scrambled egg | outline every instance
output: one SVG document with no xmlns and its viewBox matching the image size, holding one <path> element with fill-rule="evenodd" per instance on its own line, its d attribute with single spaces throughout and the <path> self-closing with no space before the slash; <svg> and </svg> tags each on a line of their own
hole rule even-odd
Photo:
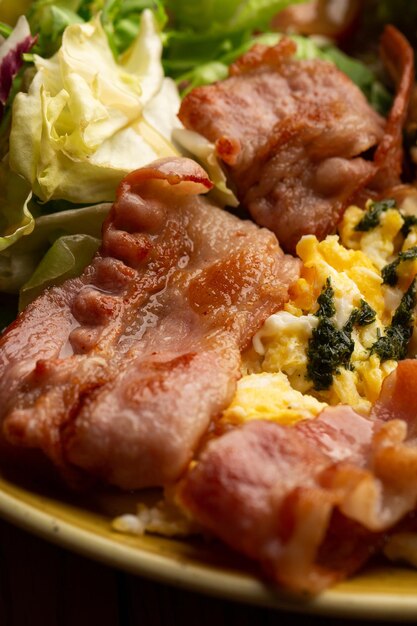
<svg viewBox="0 0 417 626">
<path fill-rule="evenodd" d="M 395 359 L 381 356 L 375 348 L 379 339 L 384 336 L 403 297 L 417 273 L 417 257 L 398 260 L 398 255 L 417 246 L 417 220 L 413 219 L 406 224 L 406 215 L 389 201 L 369 223 L 369 215 L 374 206 L 370 201 L 365 210 L 352 206 L 347 209 L 339 228 L 339 235 L 332 235 L 320 242 L 312 235 L 305 236 L 298 242 L 297 253 L 303 263 L 300 279 L 291 288 L 289 301 L 282 310 L 268 318 L 253 340 L 253 346 L 244 356 L 243 377 L 239 382 L 235 397 L 223 415 L 223 420 L 234 424 L 253 419 L 268 419 L 284 424 L 292 424 L 300 420 L 313 418 L 328 405 L 343 403 L 366 415 L 379 395 L 383 381 L 398 366 Z M 349 346 L 348 361 L 335 367 L 328 386 L 317 383 L 311 369 L 312 337 L 317 336 L 321 313 L 320 302 L 327 290 L 332 297 L 331 312 L 327 327 L 341 333 Z M 385 268 L 394 262 L 396 285 L 387 284 L 384 276 Z M 417 331 L 415 328 L 408 344 L 408 357 L 417 355 Z M 358 229 L 358 224 L 364 219 L 368 220 L 366 228 Z M 358 312 L 368 316 L 358 323 Z"/>
<path fill-rule="evenodd" d="M 292 387 L 286 375 L 281 372 L 265 373 L 246 375 L 238 383 L 237 391 L 231 405 L 226 410 L 223 415 L 223 419 L 232 423 L 237 423 L 255 419 L 266 419 L 273 420 L 278 418 L 281 424 L 289 425 L 301 419 L 316 416 L 326 405 L 310 395 L 304 395 Z"/>
</svg>

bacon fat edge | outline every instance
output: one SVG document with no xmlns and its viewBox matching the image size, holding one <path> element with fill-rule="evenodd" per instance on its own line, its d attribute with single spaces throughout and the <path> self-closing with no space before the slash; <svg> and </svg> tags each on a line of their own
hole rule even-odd
<svg viewBox="0 0 417 626">
<path fill-rule="evenodd" d="M 40 448 L 72 482 L 88 474 L 126 489 L 169 484 L 176 479 L 186 467 L 209 424 L 231 400 L 239 373 L 240 353 L 266 318 L 286 301 L 289 284 L 298 276 L 299 262 L 283 254 L 274 235 L 213 206 L 199 195 L 212 186 L 205 172 L 191 160 L 178 158 L 158 161 L 127 176 L 120 185 L 115 203 L 103 228 L 102 248 L 81 276 L 46 291 L 25 310 L 0 339 L 0 414 L 3 437 L 13 445 Z"/>
<path fill-rule="evenodd" d="M 178 501 L 196 520 L 232 547 L 261 563 L 266 573 L 277 582 L 293 591 L 316 593 L 357 570 L 380 546 L 387 535 L 417 505 L 417 406 L 415 394 L 417 364 L 416 360 L 405 360 L 384 382 L 380 398 L 374 407 L 370 418 L 361 417 L 348 406 L 327 407 L 317 418 L 288 427 L 265 421 L 253 421 L 209 443 L 196 464 L 180 483 L 177 493 Z"/>
</svg>

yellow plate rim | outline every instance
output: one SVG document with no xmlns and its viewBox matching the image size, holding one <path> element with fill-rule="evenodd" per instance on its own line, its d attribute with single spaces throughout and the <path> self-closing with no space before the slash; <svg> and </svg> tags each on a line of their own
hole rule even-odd
<svg viewBox="0 0 417 626">
<path fill-rule="evenodd" d="M 107 537 L 65 519 L 64 515 L 48 510 L 48 500 L 43 500 L 34 504 L 13 493 L 14 487 L 0 479 L 0 515 L 8 521 L 49 541 L 93 559 L 134 574 L 194 591 L 231 600 L 280 609 L 312 614 L 330 615 L 337 617 L 410 621 L 417 619 L 417 594 L 380 591 L 351 590 L 349 581 L 330 590 L 313 599 L 301 600 L 273 590 L 253 575 L 231 571 L 186 559 L 177 559 L 124 543 L 118 534 Z M 36 497 L 27 491 L 28 499 Z M 386 568 L 389 577 L 390 569 Z"/>
</svg>

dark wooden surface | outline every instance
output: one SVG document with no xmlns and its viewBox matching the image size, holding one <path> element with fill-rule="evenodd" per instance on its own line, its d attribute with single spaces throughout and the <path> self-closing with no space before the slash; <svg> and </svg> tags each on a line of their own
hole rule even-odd
<svg viewBox="0 0 417 626">
<path fill-rule="evenodd" d="M 155 583 L 142 578 L 130 575 L 79 556 L 31 535 L 0 520 L 0 626 L 200 626 L 306 626 L 325 626 L 337 623 L 341 626 L 357 626 L 362 620 L 356 621 L 295 614 L 245 605 L 206 596 Z M 394 622 L 384 622 L 389 626 L 394 626 Z M 379 625 L 383 622 L 372 622 Z"/>
</svg>

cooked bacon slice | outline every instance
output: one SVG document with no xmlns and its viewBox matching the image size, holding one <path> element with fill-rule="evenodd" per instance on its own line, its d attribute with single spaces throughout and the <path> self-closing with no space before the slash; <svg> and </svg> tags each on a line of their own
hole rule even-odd
<svg viewBox="0 0 417 626">
<path fill-rule="evenodd" d="M 321 60 L 300 61 L 292 58 L 297 46 L 284 37 L 274 48 L 257 45 L 230 67 L 230 78 L 213 85 L 196 88 L 183 99 L 179 115 L 185 126 L 202 134 L 216 144 L 218 155 L 226 164 L 226 168 L 236 186 L 241 203 L 247 207 L 255 220 L 276 233 L 282 245 L 293 251 L 301 235 L 314 232 L 321 238 L 333 229 L 345 204 L 358 187 L 363 187 L 375 171 L 374 164 L 359 156 L 378 144 L 383 134 L 383 120 L 371 108 L 358 88 L 332 64 Z"/>
<path fill-rule="evenodd" d="M 400 420 L 368 419 L 357 414 L 349 407 L 339 405 L 324 410 L 316 419 L 288 427 L 265 421 L 253 421 L 209 443 L 197 463 L 179 485 L 178 499 L 194 519 L 234 548 L 259 561 L 274 580 L 293 590 L 315 593 L 356 570 L 381 543 L 383 532 L 393 527 L 402 517 L 415 508 L 417 501 L 417 448 L 408 445 L 406 424 Z M 415 412 L 412 422 L 417 421 Z"/>
<path fill-rule="evenodd" d="M 378 169 L 377 177 L 371 182 L 371 187 L 382 191 L 399 183 L 402 169 L 403 151 L 403 129 L 406 119 L 414 82 L 414 53 L 406 38 L 395 28 L 387 25 L 381 38 L 380 49 L 381 56 L 396 86 L 397 94 L 387 120 L 383 137 L 375 153 L 375 163 Z"/>
<path fill-rule="evenodd" d="M 275 47 L 255 46 L 230 68 L 230 78 L 216 84 L 194 89 L 183 101 L 180 111 L 180 119 L 187 128 L 199 132 L 216 144 L 217 152 L 237 189 L 238 196 L 256 222 L 273 230 L 286 250 L 293 250 L 302 234 L 313 233 L 321 238 L 333 231 L 344 209 L 355 195 L 370 184 L 380 172 L 374 186 L 377 190 L 398 183 L 402 155 L 400 137 L 409 95 L 410 74 L 413 70 L 411 49 L 404 37 L 390 26 L 383 35 L 381 45 L 384 58 L 398 79 L 398 94 L 386 123 L 370 106 L 358 88 L 332 64 L 321 60 L 294 60 L 295 44 L 284 37 Z M 377 147 L 374 161 L 369 159 L 369 151 Z"/>
<path fill-rule="evenodd" d="M 216 208 L 198 196 L 212 186 L 205 172 L 189 159 L 167 159 L 130 174 L 121 183 L 114 206 L 104 226 L 102 249 L 82 276 L 47 291 L 26 309 L 0 339 L 0 410 L 5 438 L 13 444 L 40 448 L 69 476 L 73 468 L 80 468 L 111 483 L 127 489 L 166 484 L 176 479 L 187 465 L 197 444 L 210 423 L 231 400 L 239 374 L 240 352 L 266 318 L 286 301 L 288 286 L 298 275 L 298 262 L 283 255 L 273 234 Z"/>
<path fill-rule="evenodd" d="M 303 2 L 300 4 L 293 4 L 280 11 L 275 17 L 272 22 L 272 27 L 282 32 L 286 32 L 290 34 L 313 35 L 322 35 L 333 39 L 344 40 L 350 35 L 359 15 L 361 6 L 360 0 L 350 0 L 346 3 L 332 0 L 311 0 L 308 2 Z"/>
<path fill-rule="evenodd" d="M 407 359 L 399 362 L 395 371 L 384 380 L 379 399 L 372 408 L 372 416 L 376 419 L 381 419 L 385 421 L 392 419 L 400 419 L 408 424 L 409 434 L 409 438 L 417 436 L 417 396 L 416 392 L 417 372 L 417 360 L 411 359 Z"/>
</svg>

